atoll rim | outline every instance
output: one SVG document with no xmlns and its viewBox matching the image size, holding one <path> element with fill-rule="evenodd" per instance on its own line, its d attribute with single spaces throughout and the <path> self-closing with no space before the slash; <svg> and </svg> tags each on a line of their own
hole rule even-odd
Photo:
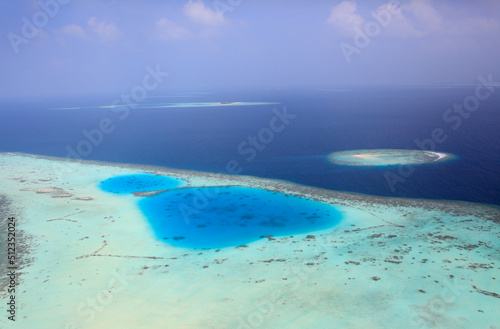
<svg viewBox="0 0 500 329">
<path fill-rule="evenodd" d="M 356 166 L 380 166 L 403 165 L 417 165 L 431 163 L 445 162 L 456 158 L 456 156 L 450 153 L 432 151 L 418 150 L 394 149 L 369 149 L 367 150 L 357 150 L 334 152 L 328 155 L 328 159 L 331 163 L 339 165 Z"/>
</svg>

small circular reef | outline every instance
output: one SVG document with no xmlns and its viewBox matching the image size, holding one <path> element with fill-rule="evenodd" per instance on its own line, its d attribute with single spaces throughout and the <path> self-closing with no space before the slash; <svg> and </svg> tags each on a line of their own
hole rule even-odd
<svg viewBox="0 0 500 329">
<path fill-rule="evenodd" d="M 355 150 L 335 152 L 329 154 L 328 159 L 332 164 L 351 166 L 380 166 L 403 165 L 417 165 L 429 163 L 435 163 L 448 161 L 457 157 L 453 154 L 440 152 L 419 150 L 393 149 L 370 149 L 366 150 Z"/>
</svg>

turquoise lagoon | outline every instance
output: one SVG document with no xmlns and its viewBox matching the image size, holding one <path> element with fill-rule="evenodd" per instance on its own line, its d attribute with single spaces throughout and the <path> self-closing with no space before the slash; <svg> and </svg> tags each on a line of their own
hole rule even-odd
<svg viewBox="0 0 500 329">
<path fill-rule="evenodd" d="M 181 186 L 184 182 L 181 180 L 171 177 L 148 174 L 134 174 L 132 175 L 126 175 L 114 177 L 101 182 L 100 181 L 99 187 L 106 192 L 117 194 L 129 194 L 135 192 L 145 192 L 172 189 Z"/>
<path fill-rule="evenodd" d="M 235 186 L 223 187 L 187 187 L 177 188 L 173 186 L 171 190 L 152 196 L 141 198 L 138 203 L 141 210 L 146 216 L 157 238 L 175 246 L 194 249 L 236 247 L 270 236 L 284 236 L 308 233 L 328 229 L 336 225 L 341 219 L 341 213 L 333 206 L 306 198 L 261 189 Z M 140 174 L 142 175 L 117 176 L 100 183 L 100 188 L 110 193 L 124 194 L 140 191 L 163 190 L 169 179 L 179 187 L 183 182 L 170 177 Z M 147 188 L 148 183 L 155 187 Z"/>
</svg>

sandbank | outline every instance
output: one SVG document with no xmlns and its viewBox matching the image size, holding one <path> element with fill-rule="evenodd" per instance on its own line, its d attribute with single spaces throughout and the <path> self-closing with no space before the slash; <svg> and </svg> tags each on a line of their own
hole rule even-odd
<svg viewBox="0 0 500 329">
<path fill-rule="evenodd" d="M 450 153 L 420 150 L 392 149 L 371 149 L 367 150 L 354 150 L 333 152 L 328 155 L 328 160 L 332 163 L 337 165 L 354 166 L 384 166 L 407 165 L 417 165 L 442 162 L 448 161 L 456 158 L 456 156 Z"/>
<path fill-rule="evenodd" d="M 281 103 L 275 102 L 184 102 L 180 103 L 144 103 L 134 104 L 133 109 L 148 109 L 171 108 L 188 108 L 211 107 L 243 106 L 271 105 L 276 105 Z M 100 106 L 80 107 L 51 108 L 51 110 L 79 110 L 98 109 L 102 109 L 106 110 L 113 109 L 126 108 L 131 106 L 121 104 L 119 105 L 104 105 Z"/>
</svg>

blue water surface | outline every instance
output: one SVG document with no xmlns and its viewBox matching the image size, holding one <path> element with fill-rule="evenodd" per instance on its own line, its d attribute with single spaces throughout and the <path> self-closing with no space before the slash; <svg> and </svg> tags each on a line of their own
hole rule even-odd
<svg viewBox="0 0 500 329">
<path fill-rule="evenodd" d="M 154 108 L 158 98 L 145 99 L 140 106 L 152 108 L 132 108 L 126 117 L 123 112 L 110 109 L 95 109 L 95 106 L 111 105 L 116 96 L 40 99 L 0 99 L 0 152 L 18 152 L 74 158 L 78 149 L 80 159 L 151 165 L 218 173 L 227 171 L 228 164 L 239 163 L 238 174 L 285 180 L 322 188 L 391 197 L 460 200 L 500 205 L 500 89 L 481 102 L 479 109 L 462 120 L 455 112 L 452 118 L 445 116 L 455 103 L 461 104 L 466 97 L 474 94 L 475 85 L 448 88 L 422 87 L 347 87 L 340 90 L 251 90 L 247 92 L 227 91 L 216 91 L 212 94 L 194 95 L 179 98 L 179 102 L 218 102 L 222 101 L 281 102 L 276 105 L 198 108 Z M 459 156 L 456 161 L 414 167 L 410 174 L 398 172 L 400 168 L 357 168 L 332 165 L 328 160 L 329 153 L 359 149 L 423 149 L 451 153 Z M 284 130 L 275 133 L 269 143 L 250 144 L 249 139 L 266 131 L 277 112 L 284 113 L 284 107 L 291 119 L 273 121 L 276 126 L 284 125 Z M 114 128 L 111 132 L 99 131 L 100 120 L 111 120 Z M 431 141 L 435 129 L 442 129 L 446 137 L 439 143 Z M 387 171 L 400 177 L 394 186 L 387 181 Z M 79 110 L 50 110 L 62 107 L 83 107 Z"/>
<path fill-rule="evenodd" d="M 222 187 L 182 188 L 183 181 L 172 177 L 147 174 L 133 174 L 109 178 L 99 183 L 99 187 L 106 192 L 123 195 L 141 191 L 170 190 L 160 194 L 142 199 L 139 203 L 139 207 L 146 216 L 156 235 L 159 239 L 176 246 L 190 248 L 218 248 L 243 245 L 267 236 L 282 236 L 306 233 L 330 228 L 339 222 L 341 214 L 332 206 L 309 199 L 260 189 L 241 187 Z"/>
<path fill-rule="evenodd" d="M 307 233 L 330 228 L 339 222 L 341 218 L 341 213 L 332 206 L 309 199 L 261 189 L 234 187 L 185 188 L 174 190 L 142 199 L 139 203 L 140 208 L 147 217 L 155 232 L 157 237 L 175 246 L 191 248 L 219 248 L 244 245 L 267 236 L 283 236 Z"/>
<path fill-rule="evenodd" d="M 100 182 L 99 187 L 106 192 L 117 194 L 129 194 L 135 192 L 140 192 L 162 190 L 173 189 L 183 184 L 183 181 L 172 177 L 149 174 L 133 174 L 131 175 L 126 175 L 114 177 L 108 179 Z"/>
</svg>

